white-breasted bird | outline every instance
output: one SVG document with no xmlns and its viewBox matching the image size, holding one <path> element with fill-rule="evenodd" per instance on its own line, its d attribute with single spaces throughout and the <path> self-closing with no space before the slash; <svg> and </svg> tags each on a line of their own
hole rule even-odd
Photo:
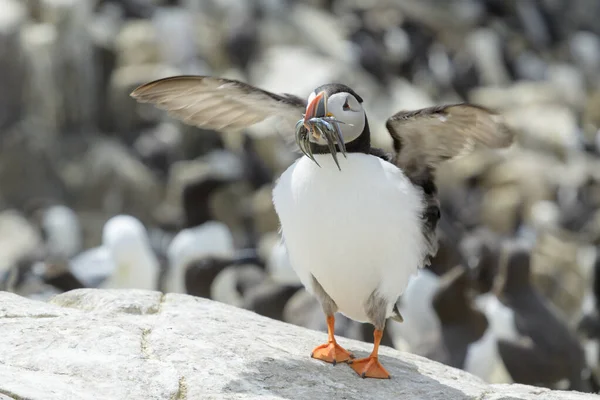
<svg viewBox="0 0 600 400">
<path fill-rule="evenodd" d="M 106 281 L 102 283 L 102 288 L 120 289 L 124 288 L 150 290 L 157 290 L 159 273 L 160 268 L 158 260 L 150 245 L 147 229 L 137 218 L 129 215 L 117 215 L 112 217 L 105 223 L 102 233 L 102 245 L 107 248 L 115 268 Z"/>
<path fill-rule="evenodd" d="M 206 128 L 229 131 L 240 130 L 271 117 L 278 117 L 296 127 L 296 142 L 305 155 L 296 160 L 280 177 L 273 191 L 273 200 L 281 225 L 281 231 L 292 265 L 305 287 L 318 298 L 326 315 L 329 329 L 328 342 L 314 349 L 311 356 L 332 363 L 347 361 L 361 377 L 389 378 L 389 374 L 378 361 L 378 348 L 387 318 L 402 320 L 396 304 L 412 276 L 438 251 L 435 230 L 440 215 L 434 180 L 435 170 L 442 162 L 470 152 L 478 145 L 494 148 L 506 147 L 512 142 L 513 134 L 495 113 L 476 105 L 458 104 L 396 113 L 385 122 L 394 144 L 391 154 L 371 146 L 369 123 L 362 104 L 364 100 L 349 87 L 341 84 L 326 84 L 315 89 L 306 100 L 293 95 L 278 95 L 238 81 L 214 77 L 180 76 L 156 81 L 140 86 L 131 95 L 139 101 L 153 104 L 187 123 Z M 374 325 L 374 349 L 369 357 L 353 360 L 352 354 L 337 344 L 334 334 L 334 314 L 338 311 L 359 322 L 368 322 Z"/>
</svg>

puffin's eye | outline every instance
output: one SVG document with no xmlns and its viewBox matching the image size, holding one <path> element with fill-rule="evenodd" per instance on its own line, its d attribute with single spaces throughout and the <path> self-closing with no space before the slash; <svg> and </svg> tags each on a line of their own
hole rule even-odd
<svg viewBox="0 0 600 400">
<path fill-rule="evenodd" d="M 350 107 L 348 101 L 348 97 L 347 97 L 343 105 L 343 107 L 342 107 L 344 111 L 349 111 L 350 109 Z"/>
</svg>

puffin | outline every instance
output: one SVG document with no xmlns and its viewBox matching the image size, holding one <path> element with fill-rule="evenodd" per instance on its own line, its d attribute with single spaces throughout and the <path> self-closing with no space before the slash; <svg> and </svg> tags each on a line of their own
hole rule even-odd
<svg viewBox="0 0 600 400">
<path fill-rule="evenodd" d="M 293 135 L 302 154 L 281 174 L 274 186 L 272 199 L 280 224 L 281 239 L 287 248 L 290 262 L 305 288 L 319 300 L 327 321 L 328 341 L 312 350 L 311 357 L 334 364 L 345 362 L 361 377 L 388 379 L 390 375 L 377 358 L 387 319 L 403 321 L 397 304 L 412 276 L 428 264 L 437 251 L 436 226 L 441 214 L 434 173 L 446 161 L 468 154 L 479 147 L 504 148 L 511 145 L 514 134 L 495 111 L 474 104 L 458 103 L 408 111 L 400 111 L 383 121 L 391 138 L 392 148 L 388 151 L 372 146 L 370 127 L 361 96 L 345 84 L 327 83 L 316 88 L 305 98 L 290 94 L 277 94 L 240 81 L 210 76 L 175 76 L 150 82 L 135 89 L 130 95 L 139 102 L 152 104 L 185 123 L 223 132 L 240 131 L 265 120 L 278 121 L 280 135 Z M 356 321 L 373 324 L 373 349 L 369 356 L 358 359 L 337 343 L 335 336 L 335 315 L 336 311 Z"/>
</svg>

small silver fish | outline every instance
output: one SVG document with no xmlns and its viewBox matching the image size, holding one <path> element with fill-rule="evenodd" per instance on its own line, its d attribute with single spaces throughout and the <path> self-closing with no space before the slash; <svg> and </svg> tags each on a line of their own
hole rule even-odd
<svg viewBox="0 0 600 400">
<path fill-rule="evenodd" d="M 301 150 L 307 157 L 320 166 L 314 157 L 310 144 L 310 133 L 318 133 L 318 137 L 324 137 L 327 143 L 330 152 L 339 170 L 342 171 L 337 158 L 337 153 L 336 144 L 346 159 L 347 153 L 345 144 L 339 123 L 344 123 L 332 117 L 315 117 L 305 122 L 304 119 L 299 120 L 296 126 L 296 142 Z M 307 123 L 310 128 L 310 132 L 306 125 Z"/>
</svg>

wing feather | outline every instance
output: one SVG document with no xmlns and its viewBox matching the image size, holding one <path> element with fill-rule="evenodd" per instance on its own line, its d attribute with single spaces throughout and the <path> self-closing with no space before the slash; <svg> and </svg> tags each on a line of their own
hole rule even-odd
<svg viewBox="0 0 600 400">
<path fill-rule="evenodd" d="M 468 104 L 456 104 L 452 105 L 432 107 L 414 111 L 402 111 L 389 118 L 385 124 L 393 140 L 395 152 L 395 164 L 410 175 L 417 175 L 428 169 L 436 169 L 442 162 L 468 154 L 479 147 L 500 148 L 509 146 L 512 142 L 514 134 L 503 121 L 501 117 L 490 110 L 476 105 Z"/>
<path fill-rule="evenodd" d="M 306 106 L 305 100 L 293 95 L 287 94 L 280 95 L 263 90 L 239 81 L 221 78 L 205 76 L 176 76 L 147 83 L 135 89 L 130 95 L 141 103 L 150 103 L 161 109 L 165 110 L 172 116 L 188 124 L 197 126 L 205 129 L 226 130 L 241 130 L 272 117 L 279 117 L 292 127 L 301 118 Z"/>
</svg>

